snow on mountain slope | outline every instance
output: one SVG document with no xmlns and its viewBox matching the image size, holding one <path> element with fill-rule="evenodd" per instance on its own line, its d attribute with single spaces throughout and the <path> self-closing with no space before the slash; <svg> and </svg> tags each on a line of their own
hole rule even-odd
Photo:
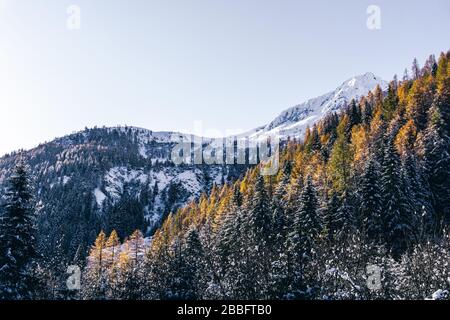
<svg viewBox="0 0 450 320">
<path fill-rule="evenodd" d="M 290 137 L 303 138 L 306 128 L 311 126 L 329 113 L 338 111 L 353 99 L 357 100 L 375 89 L 379 84 L 383 91 L 387 89 L 388 83 L 372 73 L 369 72 L 362 75 L 357 76 L 347 80 L 335 90 L 318 97 L 309 100 L 303 103 L 283 111 L 280 115 L 271 122 L 265 126 L 260 127 L 246 134 L 251 139 L 257 139 L 269 135 L 275 135 L 283 139 Z"/>
<path fill-rule="evenodd" d="M 155 168 L 145 171 L 142 169 L 132 169 L 125 167 L 113 167 L 107 172 L 103 178 L 103 184 L 105 192 L 110 196 L 112 200 L 119 199 L 124 190 L 124 186 L 131 183 L 136 183 L 139 185 L 150 184 L 153 186 L 156 182 L 159 190 L 165 190 L 170 183 L 179 183 L 184 186 L 191 192 L 189 199 L 190 201 L 195 197 L 200 195 L 204 188 L 204 183 L 203 178 L 204 172 L 198 168 L 192 167 L 181 168 L 179 167 L 168 167 Z M 222 173 L 219 169 L 212 172 L 212 175 L 222 177 Z"/>
<path fill-rule="evenodd" d="M 128 127 L 113 127 L 107 129 L 110 130 L 118 130 L 124 133 L 131 132 L 136 138 L 136 142 L 139 148 L 139 154 L 145 158 L 151 158 L 153 162 L 158 161 L 162 162 L 167 161 L 169 154 L 164 149 L 164 144 L 171 144 L 178 143 L 180 139 L 185 141 L 199 137 L 190 134 L 186 134 L 178 132 L 164 131 L 159 132 L 137 127 L 130 126 Z M 201 138 L 205 141 L 210 141 L 206 138 Z"/>
<path fill-rule="evenodd" d="M 157 184 L 157 188 L 160 192 L 156 194 L 153 202 L 144 209 L 144 216 L 148 223 L 150 229 L 154 227 L 161 221 L 162 215 L 167 208 L 167 196 L 170 191 L 171 187 L 176 186 L 178 193 L 177 198 L 174 204 L 176 208 L 199 197 L 208 188 L 207 177 L 214 177 L 214 182 L 219 183 L 222 179 L 226 179 L 221 167 L 210 167 L 207 173 L 203 170 L 194 166 L 178 167 L 155 167 L 145 170 L 141 168 L 134 169 L 123 166 L 117 166 L 108 170 L 101 180 L 101 185 L 92 191 L 100 208 L 107 197 L 113 204 L 119 201 L 126 189 L 136 185 L 132 193 L 138 196 L 143 185 L 147 185 L 153 187 Z"/>
</svg>

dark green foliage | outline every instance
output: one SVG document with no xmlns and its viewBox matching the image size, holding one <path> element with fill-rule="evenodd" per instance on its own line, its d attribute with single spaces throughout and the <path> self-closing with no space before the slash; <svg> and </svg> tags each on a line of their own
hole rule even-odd
<svg viewBox="0 0 450 320">
<path fill-rule="evenodd" d="M 383 211 L 382 217 L 383 223 L 383 229 L 385 240 L 388 245 L 392 250 L 395 256 L 399 256 L 400 254 L 404 253 L 410 244 L 412 231 L 411 220 L 412 213 L 408 210 L 403 182 L 400 169 L 400 160 L 393 144 L 392 138 L 388 138 L 385 146 L 383 163 L 381 169 L 381 178 L 380 185 L 382 197 L 382 203 L 381 207 Z"/>
<path fill-rule="evenodd" d="M 36 295 L 38 287 L 38 282 L 35 276 L 35 269 L 38 256 L 36 249 L 36 236 L 34 211 L 32 205 L 32 198 L 29 180 L 24 163 L 20 163 L 14 170 L 14 173 L 9 180 L 9 185 L 6 194 L 6 198 L 4 211 L 0 216 L 0 299 L 33 299 Z"/>
<path fill-rule="evenodd" d="M 381 214 L 382 216 L 382 202 L 380 186 L 380 178 L 377 173 L 378 171 L 378 164 L 371 158 L 366 165 L 361 181 L 359 195 L 360 199 L 359 214 L 361 218 L 364 232 L 368 240 L 374 243 L 381 243 L 383 239 L 383 224 Z"/>
</svg>

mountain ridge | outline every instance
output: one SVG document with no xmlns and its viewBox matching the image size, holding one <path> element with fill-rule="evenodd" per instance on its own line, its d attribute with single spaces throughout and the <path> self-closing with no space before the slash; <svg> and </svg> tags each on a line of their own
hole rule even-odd
<svg viewBox="0 0 450 320">
<path fill-rule="evenodd" d="M 309 99 L 292 107 L 283 110 L 280 114 L 267 124 L 259 126 L 242 134 L 238 135 L 239 138 L 257 139 L 261 136 L 275 134 L 282 139 L 293 138 L 301 138 L 305 131 L 307 126 L 311 126 L 328 113 L 338 111 L 353 99 L 357 100 L 371 91 L 373 91 L 378 84 L 384 92 L 389 84 L 371 72 L 367 72 L 353 77 L 346 80 L 336 89 L 319 96 Z M 140 139 L 140 143 L 159 142 L 165 143 L 176 142 L 176 137 L 181 137 L 190 138 L 194 137 L 201 138 L 203 142 L 210 142 L 212 138 L 176 131 L 156 131 L 142 127 L 123 125 L 112 126 L 94 127 L 95 129 L 118 130 L 122 131 L 131 130 L 138 133 Z M 48 142 L 42 143 L 35 147 L 24 151 L 27 152 L 33 150 L 46 143 L 63 143 L 68 141 L 72 137 L 84 133 L 83 129 L 54 139 Z M 18 153 L 14 151 L 1 156 L 0 159 L 11 154 Z M 146 156 L 143 146 L 140 151 L 145 158 Z M 217 139 L 227 138 L 221 137 Z"/>
<path fill-rule="evenodd" d="M 338 87 L 334 90 L 314 98 L 309 99 L 304 102 L 284 110 L 273 120 L 266 125 L 260 126 L 246 133 L 251 138 L 257 138 L 261 136 L 272 135 L 276 135 L 282 139 L 290 137 L 295 138 L 301 138 L 304 134 L 308 126 L 311 126 L 330 112 L 338 112 L 347 104 L 352 100 L 357 100 L 372 91 L 379 85 L 384 92 L 387 88 L 389 83 L 370 72 L 367 72 L 361 75 L 355 76 L 346 80 Z"/>
</svg>

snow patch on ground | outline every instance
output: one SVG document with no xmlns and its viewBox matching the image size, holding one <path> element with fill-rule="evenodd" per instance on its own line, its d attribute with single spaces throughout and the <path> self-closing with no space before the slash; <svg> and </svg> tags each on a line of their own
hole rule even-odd
<svg viewBox="0 0 450 320">
<path fill-rule="evenodd" d="M 177 176 L 177 180 L 183 183 L 188 189 L 195 190 L 199 190 L 202 188 L 199 181 L 198 180 L 198 175 L 192 171 L 185 171 L 183 172 Z"/>
<path fill-rule="evenodd" d="M 106 198 L 106 195 L 98 188 L 97 187 L 94 191 L 94 195 L 96 199 L 97 204 L 100 206 L 102 206 L 103 202 Z"/>
<path fill-rule="evenodd" d="M 143 184 L 148 181 L 148 176 L 144 174 L 142 170 L 129 169 L 125 167 L 112 167 L 107 173 L 104 178 L 106 192 L 113 197 L 118 198 L 123 192 L 124 185 L 133 181 L 138 181 Z"/>
<path fill-rule="evenodd" d="M 449 296 L 449 291 L 440 289 L 438 290 L 432 294 L 432 300 L 444 300 L 448 298 Z"/>
<path fill-rule="evenodd" d="M 65 185 L 70 181 L 71 177 L 65 176 L 63 176 L 62 183 L 64 185 Z"/>
<path fill-rule="evenodd" d="M 152 189 L 157 184 L 159 191 L 155 198 L 152 206 L 145 206 L 144 211 L 145 219 L 150 223 L 150 227 L 158 224 L 164 212 L 165 203 L 162 197 L 171 183 L 178 184 L 183 188 L 189 192 L 187 201 L 191 201 L 199 197 L 204 190 L 204 173 L 200 169 L 192 167 L 154 167 L 149 170 L 139 169 L 132 169 L 123 166 L 119 167 L 114 167 L 107 171 L 103 178 L 103 184 L 102 188 L 105 192 L 104 196 L 109 198 L 113 203 L 121 198 L 126 184 L 131 183 L 141 185 L 148 184 Z M 208 173 L 213 177 L 216 184 L 220 184 L 222 179 L 222 173 L 220 167 Z M 103 196 L 99 194 L 97 202 L 100 205 L 104 200 Z"/>
</svg>

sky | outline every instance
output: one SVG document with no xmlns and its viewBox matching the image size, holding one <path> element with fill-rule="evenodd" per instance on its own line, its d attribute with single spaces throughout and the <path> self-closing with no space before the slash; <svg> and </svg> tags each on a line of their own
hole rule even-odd
<svg viewBox="0 0 450 320">
<path fill-rule="evenodd" d="M 19 149 L 29 149 L 45 141 L 93 126 L 131 125 L 158 131 L 193 132 L 200 124 L 207 136 L 218 136 L 251 129 L 269 122 L 285 109 L 334 89 L 347 79 L 369 71 L 387 80 L 409 68 L 415 56 L 422 64 L 428 55 L 450 50 L 450 0 L 411 1 L 365 0 L 332 1 L 266 0 L 128 0 L 0 0 L 0 155 Z M 367 19 L 374 16 L 366 11 L 371 4 L 380 8 L 379 29 L 367 28 Z"/>
</svg>

